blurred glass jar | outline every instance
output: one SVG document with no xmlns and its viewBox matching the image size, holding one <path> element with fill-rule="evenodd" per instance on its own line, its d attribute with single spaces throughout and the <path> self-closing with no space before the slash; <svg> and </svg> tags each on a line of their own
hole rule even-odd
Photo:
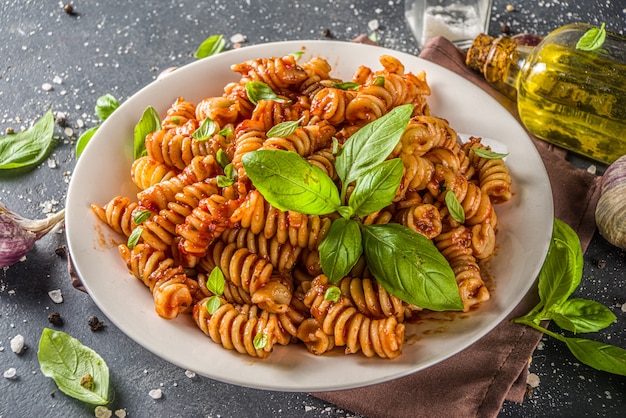
<svg viewBox="0 0 626 418">
<path fill-rule="evenodd" d="M 518 44 L 514 39 L 507 37 L 495 38 L 482 34 L 477 37 L 468 52 L 466 62 L 467 66 L 482 73 L 487 80 L 500 90 L 516 100 L 520 118 L 528 130 L 541 139 L 608 165 L 626 153 L 626 37 L 607 31 L 606 38 L 601 46 L 591 51 L 577 48 L 577 43 L 593 26 L 582 23 L 573 23 L 559 28 L 547 35 L 537 46 L 531 47 Z"/>
<path fill-rule="evenodd" d="M 405 0 L 405 17 L 421 50 L 428 39 L 438 36 L 443 36 L 461 48 L 468 47 L 476 36 L 483 32 L 487 33 L 492 6 L 492 0 Z"/>
</svg>

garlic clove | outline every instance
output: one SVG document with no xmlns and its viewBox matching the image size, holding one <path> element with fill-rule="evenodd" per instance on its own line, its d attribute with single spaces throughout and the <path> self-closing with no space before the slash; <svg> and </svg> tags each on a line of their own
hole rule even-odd
<svg viewBox="0 0 626 418">
<path fill-rule="evenodd" d="M 596 207 L 595 215 L 596 225 L 600 234 L 610 243 L 626 251 L 626 154 L 617 160 L 608 167 L 603 176 L 601 188 L 601 194 Z"/>
</svg>

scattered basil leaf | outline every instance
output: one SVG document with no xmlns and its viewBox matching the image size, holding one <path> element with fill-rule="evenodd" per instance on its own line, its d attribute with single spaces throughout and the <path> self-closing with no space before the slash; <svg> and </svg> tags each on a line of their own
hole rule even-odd
<svg viewBox="0 0 626 418">
<path fill-rule="evenodd" d="M 574 356 L 583 363 L 588 365 L 598 370 L 604 371 L 622 376 L 626 376 L 626 350 L 619 347 L 604 343 L 582 338 L 571 338 L 563 337 L 562 340 L 568 347 Z"/>
<path fill-rule="evenodd" d="M 200 59 L 215 55 L 223 51 L 225 47 L 226 43 L 224 39 L 223 35 L 212 35 L 204 40 L 197 49 L 194 54 L 194 58 Z"/>
<path fill-rule="evenodd" d="M 304 119 L 303 115 L 299 120 L 295 121 L 288 121 L 279 123 L 275 125 L 267 131 L 266 135 L 269 139 L 269 137 L 276 137 L 285 138 L 295 132 L 299 125 Z"/>
<path fill-rule="evenodd" d="M 150 210 L 144 209 L 145 210 L 141 210 L 134 214 L 133 218 L 133 222 L 137 225 L 141 224 L 147 220 L 152 216 L 152 212 Z"/>
<path fill-rule="evenodd" d="M 76 145 L 76 158 L 79 158 L 82 153 L 89 142 L 95 133 L 96 133 L 100 126 L 98 125 L 90 128 L 81 135 L 78 139 Z"/>
<path fill-rule="evenodd" d="M 604 43 L 606 39 L 606 35 L 605 23 L 602 23 L 600 28 L 595 27 L 590 29 L 586 31 L 584 35 L 580 38 L 576 44 L 576 49 L 587 51 L 593 51 L 601 47 Z"/>
<path fill-rule="evenodd" d="M 218 310 L 221 305 L 222 301 L 220 297 L 215 295 L 213 295 L 208 298 L 205 304 L 205 307 L 208 313 L 212 315 L 213 314 Z"/>
<path fill-rule="evenodd" d="M 335 286 L 329 286 L 324 295 L 324 299 L 329 300 L 333 302 L 338 302 L 341 296 L 341 291 L 339 287 Z"/>
<path fill-rule="evenodd" d="M 127 242 L 127 246 L 129 249 L 133 249 L 137 244 L 138 243 L 143 231 L 143 227 L 137 227 L 132 230 L 132 231 L 128 238 Z"/>
<path fill-rule="evenodd" d="M 561 328 L 576 333 L 581 333 L 596 332 L 605 328 L 616 320 L 615 315 L 605 306 L 597 302 L 580 298 L 572 298 L 559 305 L 558 308 L 550 310 L 549 317 Z"/>
<path fill-rule="evenodd" d="M 376 33 L 375 32 L 368 35 L 368 39 L 373 42 L 377 42 L 378 41 L 378 37 Z"/>
<path fill-rule="evenodd" d="M 359 83 L 346 81 L 347 82 L 336 82 L 332 84 L 332 87 L 335 88 L 343 90 L 358 90 L 361 86 Z"/>
<path fill-rule="evenodd" d="M 110 94 L 106 94 L 99 97 L 96 101 L 95 112 L 101 121 L 105 121 L 120 105 L 118 101 L 115 97 Z"/>
<path fill-rule="evenodd" d="M 471 148 L 472 151 L 478 156 L 482 158 L 489 159 L 500 159 L 505 157 L 508 156 L 508 153 L 499 153 L 489 150 L 482 148 Z"/>
<path fill-rule="evenodd" d="M 395 108 L 385 115 L 361 128 L 344 143 L 337 156 L 335 166 L 337 172 L 343 183 L 342 188 L 346 188 L 348 184 L 357 179 L 363 174 L 386 159 L 398 142 L 404 130 L 413 111 L 414 105 L 406 104 Z"/>
<path fill-rule="evenodd" d="M 207 116 L 203 121 L 199 128 L 192 133 L 192 137 L 197 141 L 204 141 L 210 138 L 216 131 L 218 127 L 216 123 Z"/>
<path fill-rule="evenodd" d="M 54 131 L 54 119 L 52 111 L 48 110 L 45 114 L 28 129 L 20 132 L 0 137 L 0 170 L 32 167 L 40 163 L 48 154 L 54 143 L 53 137 Z"/>
<path fill-rule="evenodd" d="M 248 98 L 252 103 L 256 105 L 260 100 L 271 101 L 282 103 L 286 102 L 286 100 L 279 97 L 266 83 L 259 81 L 251 81 L 246 83 L 245 87 L 247 94 Z"/>
<path fill-rule="evenodd" d="M 363 251 L 362 246 L 362 238 L 358 221 L 343 218 L 339 218 L 332 222 L 327 235 L 319 245 L 320 264 L 324 273 L 327 277 L 330 283 L 334 283 L 346 276 L 358 261 Z"/>
<path fill-rule="evenodd" d="M 83 345 L 80 341 L 61 331 L 44 328 L 39 343 L 37 355 L 41 370 L 44 375 L 53 379 L 61 391 L 67 395 L 84 402 L 95 405 L 104 405 L 110 402 L 109 393 L 109 369 L 104 360 L 92 349 Z M 86 375 L 91 376 L 90 383 L 85 380 Z"/>
<path fill-rule="evenodd" d="M 161 121 L 159 116 L 155 109 L 151 106 L 148 106 L 144 111 L 141 118 L 134 128 L 134 158 L 137 159 L 148 154 L 147 153 L 145 147 L 145 139 L 148 134 L 161 129 Z"/>
<path fill-rule="evenodd" d="M 396 195 L 401 180 L 404 173 L 404 166 L 401 159 L 397 158 L 385 161 L 366 172 L 357 180 L 355 187 L 350 196 L 349 205 L 357 216 L 366 216 L 379 210 L 391 204 Z"/>
<path fill-rule="evenodd" d="M 451 217 L 457 222 L 462 223 L 465 221 L 465 213 L 463 208 L 456 195 L 452 190 L 448 190 L 445 194 L 445 200 L 446 206 Z"/>
<path fill-rule="evenodd" d="M 264 348 L 267 344 L 269 340 L 269 339 L 268 335 L 264 332 L 256 334 L 253 340 L 253 345 L 255 349 L 259 350 Z"/>
<path fill-rule="evenodd" d="M 384 224 L 382 225 L 366 225 L 362 226 L 365 257 L 370 270 L 379 283 L 391 294 L 406 302 L 411 303 L 423 308 L 436 311 L 447 310 L 462 310 L 463 306 L 455 276 L 448 262 L 428 238 L 410 229 L 399 224 Z"/>
<path fill-rule="evenodd" d="M 217 185 L 220 187 L 227 187 L 233 185 L 237 177 L 237 172 L 231 162 L 224 167 L 224 175 L 217 175 Z"/>
<path fill-rule="evenodd" d="M 322 215 L 335 212 L 341 203 L 336 186 L 327 174 L 318 167 L 311 164 L 295 152 L 280 150 L 258 150 L 244 155 L 242 159 L 244 169 L 254 185 L 269 203 L 280 210 L 290 210 L 313 215 Z"/>
<path fill-rule="evenodd" d="M 208 277 L 206 285 L 208 290 L 214 294 L 219 296 L 223 294 L 225 285 L 225 277 L 223 273 L 219 267 L 214 267 Z"/>
<path fill-rule="evenodd" d="M 215 156 L 216 160 L 222 169 L 224 169 L 229 163 L 230 165 L 230 161 L 226 153 L 223 149 L 219 148 Z"/>
<path fill-rule="evenodd" d="M 385 83 L 385 78 L 382 76 L 377 76 L 374 81 L 372 85 L 379 86 L 383 87 Z"/>
</svg>

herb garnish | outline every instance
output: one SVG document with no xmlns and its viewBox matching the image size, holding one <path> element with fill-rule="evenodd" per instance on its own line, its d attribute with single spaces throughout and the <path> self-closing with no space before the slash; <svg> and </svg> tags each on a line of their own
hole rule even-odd
<svg viewBox="0 0 626 418">
<path fill-rule="evenodd" d="M 256 105 L 261 100 L 271 101 L 275 101 L 281 103 L 287 102 L 287 100 L 279 97 L 271 88 L 270 86 L 263 82 L 259 81 L 250 81 L 245 84 L 245 87 L 248 98 L 252 103 Z"/>
<path fill-rule="evenodd" d="M 580 298 L 569 298 L 579 285 L 582 277 L 583 267 L 582 251 L 579 238 L 569 226 L 560 220 L 555 219 L 551 244 L 538 280 L 539 304 L 527 314 L 512 321 L 529 326 L 566 344 L 574 356 L 583 363 L 596 369 L 620 375 L 626 376 L 626 350 L 604 343 L 577 337 L 568 337 L 548 330 L 539 324 L 544 320 L 551 320 L 562 329 L 575 333 L 595 332 L 605 328 L 615 321 L 616 317 L 609 309 L 597 302 Z"/>
<path fill-rule="evenodd" d="M 223 294 L 225 286 L 225 278 L 222 271 L 219 267 L 214 267 L 211 272 L 207 280 L 206 285 L 207 289 L 214 294 L 208 298 L 205 306 L 209 314 L 214 314 L 221 305 L 222 301 L 220 297 Z"/>
<path fill-rule="evenodd" d="M 587 51 L 593 51 L 601 47 L 604 43 L 606 39 L 606 34 L 605 23 L 602 23 L 601 28 L 593 27 L 586 31 L 584 35 L 580 38 L 576 44 L 576 49 Z"/>
<path fill-rule="evenodd" d="M 47 156 L 53 144 L 54 122 L 54 118 L 50 109 L 28 130 L 0 137 L 0 170 L 32 167 L 38 164 Z"/>
<path fill-rule="evenodd" d="M 161 120 L 156 110 L 152 106 L 148 106 L 144 111 L 141 118 L 134 128 L 134 159 L 137 159 L 148 154 L 145 147 L 145 139 L 147 135 L 160 129 L 161 129 Z"/>
<path fill-rule="evenodd" d="M 206 117 L 203 121 L 199 128 L 192 133 L 192 137 L 197 141 L 204 141 L 210 138 L 214 134 L 215 134 L 218 127 L 216 123 L 210 118 Z"/>
<path fill-rule="evenodd" d="M 413 104 L 397 106 L 384 116 L 366 125 L 349 138 L 339 150 L 335 165 L 341 183 L 341 192 L 325 172 L 309 163 L 295 152 L 278 150 L 258 150 L 244 155 L 242 162 L 249 177 L 267 201 L 280 210 L 290 210 L 312 215 L 323 215 L 337 212 L 341 217 L 333 221 L 328 234 L 319 246 L 320 264 L 330 283 L 335 283 L 349 273 L 360 257 L 364 254 L 368 266 L 379 283 L 390 293 L 409 303 L 431 310 L 459 310 L 463 308 L 454 274 L 448 263 L 431 241 L 422 235 L 400 224 L 364 225 L 359 219 L 392 204 L 403 174 L 403 165 L 401 159 L 386 160 L 400 139 L 413 111 Z M 347 200 L 347 189 L 351 183 L 355 186 Z"/>
<path fill-rule="evenodd" d="M 203 41 L 197 49 L 194 54 L 194 58 L 200 59 L 205 58 L 209 56 L 215 55 L 223 51 L 226 43 L 222 35 L 212 35 Z"/>
<path fill-rule="evenodd" d="M 96 102 L 95 108 L 95 112 L 101 122 L 104 122 L 120 105 L 117 99 L 110 94 L 106 94 L 99 97 Z M 76 145 L 76 159 L 80 156 L 89 142 L 101 125 L 96 125 L 83 133 L 78 139 Z"/>
<path fill-rule="evenodd" d="M 42 373 L 46 376 L 52 378 L 63 393 L 74 398 L 95 405 L 104 405 L 110 402 L 109 393 L 109 370 L 104 360 L 92 349 L 83 345 L 80 341 L 63 332 L 44 327 L 39 343 L 38 352 L 38 359 Z"/>
</svg>

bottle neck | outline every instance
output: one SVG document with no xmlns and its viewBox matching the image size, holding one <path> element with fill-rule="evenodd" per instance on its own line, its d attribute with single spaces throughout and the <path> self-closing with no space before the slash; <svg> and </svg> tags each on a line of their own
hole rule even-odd
<svg viewBox="0 0 626 418">
<path fill-rule="evenodd" d="M 470 68 L 479 71 L 487 81 L 512 98 L 515 98 L 516 94 L 518 76 L 525 62 L 527 57 L 534 47 L 520 45 L 514 40 L 509 37 L 501 37 L 495 38 L 484 34 L 480 34 L 475 38 L 472 45 L 468 51 L 466 59 L 466 65 Z"/>
</svg>

